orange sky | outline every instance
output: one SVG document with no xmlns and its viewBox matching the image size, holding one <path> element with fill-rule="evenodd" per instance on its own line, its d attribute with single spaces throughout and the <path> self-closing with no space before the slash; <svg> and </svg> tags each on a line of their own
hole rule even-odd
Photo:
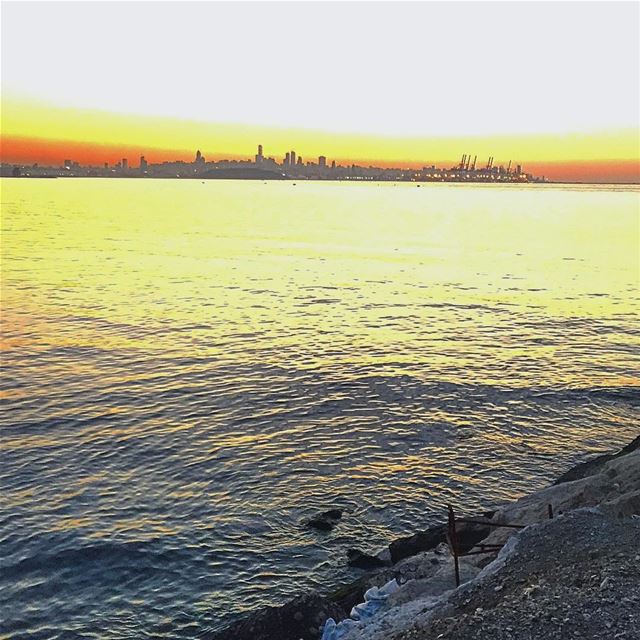
<svg viewBox="0 0 640 640">
<path fill-rule="evenodd" d="M 148 162 L 153 163 L 175 160 L 193 161 L 195 149 L 173 148 L 147 148 L 143 145 L 108 144 L 85 141 L 55 140 L 23 136 L 1 135 L 0 140 L 0 156 L 3 162 L 60 166 L 65 158 L 77 161 L 83 165 L 102 166 L 106 161 L 111 165 L 123 158 L 128 158 L 130 166 L 138 166 L 139 156 L 144 155 Z M 640 182 L 640 162 L 638 158 L 578 160 L 551 160 L 535 159 L 529 160 L 518 159 L 528 172 L 560 181 L 595 182 Z M 452 165 L 461 154 L 452 155 L 445 153 L 440 157 L 426 157 L 422 162 L 411 158 L 398 159 L 359 157 L 355 148 L 354 153 L 334 158 L 327 154 L 339 164 L 355 164 L 382 166 L 420 167 L 427 163 L 442 166 Z M 255 152 L 255 148 L 248 148 L 246 153 L 233 152 L 217 153 L 203 145 L 202 151 L 208 160 L 231 159 L 249 159 Z M 486 161 L 485 157 L 480 157 L 478 163 Z M 316 157 L 309 156 L 310 160 L 317 161 Z M 327 140 L 327 148 L 331 146 Z"/>
</svg>

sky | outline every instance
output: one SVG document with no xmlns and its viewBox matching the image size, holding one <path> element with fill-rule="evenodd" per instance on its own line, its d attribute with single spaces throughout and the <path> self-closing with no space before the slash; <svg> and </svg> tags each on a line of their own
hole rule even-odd
<svg viewBox="0 0 640 640">
<path fill-rule="evenodd" d="M 210 159 L 252 157 L 259 142 L 278 160 L 291 148 L 310 160 L 321 154 L 339 161 L 404 166 L 454 162 L 465 152 L 505 164 L 510 160 L 558 179 L 640 181 L 640 4 L 633 2 L 459 2 L 437 3 L 334 2 L 258 3 L 164 2 L 2 3 L 2 161 L 61 163 L 64 158 L 96 163 L 144 153 L 149 160 L 191 158 L 198 147 Z"/>
</svg>

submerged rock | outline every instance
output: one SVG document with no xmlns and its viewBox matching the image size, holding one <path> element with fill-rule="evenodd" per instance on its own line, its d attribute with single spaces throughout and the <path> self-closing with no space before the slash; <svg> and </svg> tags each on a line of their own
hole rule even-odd
<svg viewBox="0 0 640 640">
<path fill-rule="evenodd" d="M 339 509 L 330 509 L 315 516 L 308 520 L 306 524 L 307 527 L 314 528 L 319 530 L 328 531 L 332 529 L 342 517 L 343 511 Z"/>
</svg>

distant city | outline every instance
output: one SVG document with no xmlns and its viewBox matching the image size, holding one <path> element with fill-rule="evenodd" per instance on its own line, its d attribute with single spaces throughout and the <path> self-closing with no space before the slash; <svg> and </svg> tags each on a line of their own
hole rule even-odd
<svg viewBox="0 0 640 640">
<path fill-rule="evenodd" d="M 258 145 L 256 156 L 246 160 L 230 160 L 208 161 L 198 149 L 192 162 L 174 161 L 151 164 L 141 155 L 137 165 L 132 167 L 126 157 L 113 164 L 106 163 L 102 166 L 85 166 L 71 159 L 65 159 L 60 166 L 23 165 L 3 163 L 0 168 L 2 176 L 42 178 L 72 177 L 236 179 L 274 179 L 378 181 L 520 183 L 549 182 L 544 176 L 538 177 L 524 171 L 522 166 L 509 160 L 507 164 L 496 165 L 492 156 L 482 165 L 477 164 L 477 155 L 471 159 L 471 154 L 463 154 L 459 163 L 449 168 L 424 165 L 421 169 L 409 168 L 387 168 L 371 166 L 347 165 L 337 165 L 335 161 L 328 162 L 327 157 L 322 155 L 314 161 L 306 161 L 293 150 L 286 153 L 280 162 L 263 154 L 263 145 Z"/>
</svg>

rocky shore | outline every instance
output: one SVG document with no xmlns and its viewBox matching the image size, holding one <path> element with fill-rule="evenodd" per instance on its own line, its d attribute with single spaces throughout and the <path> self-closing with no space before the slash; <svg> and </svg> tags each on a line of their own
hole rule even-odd
<svg viewBox="0 0 640 640">
<path fill-rule="evenodd" d="M 359 622 L 339 625 L 330 636 L 347 640 L 517 639 L 566 638 L 640 640 L 640 436 L 617 453 L 604 455 L 572 468 L 551 486 L 475 518 L 495 524 L 515 523 L 527 525 L 523 530 L 466 524 L 460 526 L 460 548 L 465 554 L 479 543 L 503 546 L 498 553 L 465 556 L 460 559 L 461 587 L 455 588 L 453 560 L 446 543 L 447 526 L 443 524 L 394 541 L 377 558 L 353 551 L 349 560 L 364 568 L 384 565 L 323 597 L 317 593 L 303 594 L 280 607 L 267 607 L 210 636 L 214 640 L 319 640 L 329 617 L 337 622 L 360 617 Z M 360 616 L 354 607 L 365 600 L 365 592 L 372 587 L 379 587 L 395 579 L 400 586 L 371 617 Z M 549 504 L 556 516 L 549 520 Z"/>
</svg>

